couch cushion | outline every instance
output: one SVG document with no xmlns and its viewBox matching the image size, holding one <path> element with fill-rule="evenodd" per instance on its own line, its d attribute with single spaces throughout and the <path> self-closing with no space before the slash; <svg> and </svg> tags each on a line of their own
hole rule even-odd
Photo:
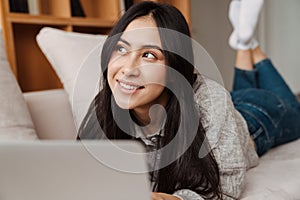
<svg viewBox="0 0 300 200">
<path fill-rule="evenodd" d="M 78 128 L 87 111 L 89 105 L 95 95 L 97 90 L 98 90 L 97 83 L 100 76 L 100 53 L 106 37 L 105 35 L 97 35 L 77 33 L 64 31 L 52 28 L 44 27 L 37 36 L 37 41 L 39 46 L 53 67 L 61 81 L 67 93 L 71 104 L 76 126 Z M 92 60 L 97 62 L 90 63 L 86 57 L 93 56 Z"/>
<path fill-rule="evenodd" d="M 300 175 L 299 171 L 300 165 L 300 140 L 296 140 L 296 141 L 283 145 L 277 147 L 272 149 L 266 154 L 260 158 L 260 162 L 258 166 L 249 170 L 246 175 L 246 180 L 245 189 L 241 199 L 246 200 L 263 200 L 268 199 L 273 200 L 287 200 L 300 199 Z"/>
<path fill-rule="evenodd" d="M 5 51 L 4 44 L 2 37 L 2 32 L 0 29 L 0 140 L 32 140 L 37 138 L 31 118 L 26 104 L 20 89 L 7 60 Z"/>
</svg>

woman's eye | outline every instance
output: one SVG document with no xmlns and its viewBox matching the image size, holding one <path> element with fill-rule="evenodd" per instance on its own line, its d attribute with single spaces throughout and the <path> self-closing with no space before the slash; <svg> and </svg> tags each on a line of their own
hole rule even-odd
<svg viewBox="0 0 300 200">
<path fill-rule="evenodd" d="M 117 48 L 116 48 L 118 52 L 122 54 L 126 54 L 127 52 L 126 48 L 122 46 L 117 46 Z"/>
<path fill-rule="evenodd" d="M 148 52 L 147 52 L 143 54 L 143 57 L 150 58 L 148 59 L 153 59 L 157 57 L 152 53 Z"/>
</svg>

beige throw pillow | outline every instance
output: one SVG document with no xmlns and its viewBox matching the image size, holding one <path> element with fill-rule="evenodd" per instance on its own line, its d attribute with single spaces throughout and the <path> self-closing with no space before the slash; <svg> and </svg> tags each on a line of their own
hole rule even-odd
<svg viewBox="0 0 300 200">
<path fill-rule="evenodd" d="M 103 44 L 107 36 L 105 35 L 97 35 L 69 32 L 53 28 L 45 27 L 39 33 L 36 38 L 39 46 L 46 57 L 51 64 L 63 84 L 65 90 L 68 95 L 71 105 L 76 127 L 78 129 L 86 113 L 90 103 L 98 91 L 99 81 L 101 75 L 100 70 L 100 56 Z"/>
<path fill-rule="evenodd" d="M 0 29 L 0 140 L 33 140 L 37 138 L 36 132 L 35 132 L 32 120 L 26 104 L 22 93 L 7 60 L 6 55 L 4 44 L 2 37 L 2 32 Z"/>
</svg>

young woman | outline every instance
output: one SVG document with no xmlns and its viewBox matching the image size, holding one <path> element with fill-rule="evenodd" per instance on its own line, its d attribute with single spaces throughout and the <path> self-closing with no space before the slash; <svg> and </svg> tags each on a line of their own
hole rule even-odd
<svg viewBox="0 0 300 200">
<path fill-rule="evenodd" d="M 148 152 L 156 152 L 148 158 L 150 174 L 153 192 L 152 199 L 176 200 L 181 199 L 187 200 L 206 199 L 237 199 L 242 191 L 246 170 L 258 164 L 258 156 L 251 141 L 245 118 L 234 107 L 229 93 L 220 85 L 203 77 L 198 73 L 194 73 L 193 60 L 193 50 L 190 35 L 189 28 L 182 14 L 175 8 L 169 5 L 149 2 L 144 2 L 135 5 L 126 12 L 116 24 L 104 45 L 101 57 L 101 66 L 103 74 L 100 91 L 92 103 L 78 133 L 78 139 L 130 139 L 142 141 Z M 234 99 L 237 107 L 239 106 L 239 92 Z M 237 78 L 236 84 L 243 84 L 241 78 Z M 259 124 L 261 128 L 265 131 L 263 125 Z M 254 136 L 255 142 L 259 141 Z M 260 144 L 256 144 L 257 150 Z M 249 128 L 251 134 L 253 129 Z"/>
</svg>

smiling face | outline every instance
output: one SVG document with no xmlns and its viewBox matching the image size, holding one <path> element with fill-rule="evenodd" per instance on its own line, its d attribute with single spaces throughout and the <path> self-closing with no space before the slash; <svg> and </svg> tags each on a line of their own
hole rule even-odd
<svg viewBox="0 0 300 200">
<path fill-rule="evenodd" d="M 107 78 L 114 97 L 118 106 L 124 109 L 133 109 L 136 113 L 147 112 L 153 104 L 160 104 L 164 106 L 167 104 L 168 96 L 164 86 L 166 81 L 166 63 L 162 48 L 158 29 L 154 20 L 150 16 L 134 19 L 127 27 L 121 36 L 111 56 L 108 66 Z"/>
</svg>

